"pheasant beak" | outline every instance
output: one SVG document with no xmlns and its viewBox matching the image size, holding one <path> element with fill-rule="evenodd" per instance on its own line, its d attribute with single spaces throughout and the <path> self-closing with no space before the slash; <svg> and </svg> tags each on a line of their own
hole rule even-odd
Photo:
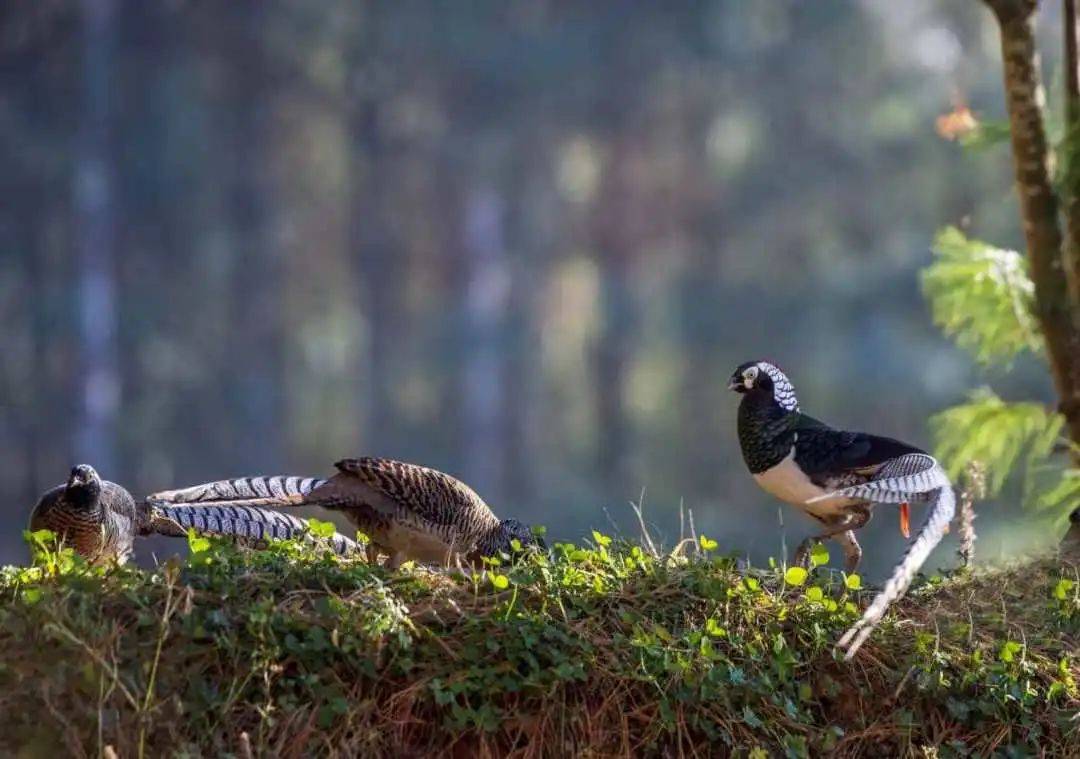
<svg viewBox="0 0 1080 759">
<path fill-rule="evenodd" d="M 910 505 L 906 502 L 900 503 L 900 531 L 906 539 L 910 539 Z"/>
</svg>

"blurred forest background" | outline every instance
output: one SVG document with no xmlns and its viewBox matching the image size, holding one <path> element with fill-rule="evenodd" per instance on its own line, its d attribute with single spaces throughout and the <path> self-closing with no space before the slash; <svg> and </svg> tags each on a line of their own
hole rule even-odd
<svg viewBox="0 0 1080 759">
<path fill-rule="evenodd" d="M 628 502 L 645 494 L 645 513 L 670 544 L 678 537 L 680 504 L 693 511 L 698 530 L 758 561 L 780 554 L 779 507 L 746 474 L 734 432 L 737 399 L 724 388 L 735 364 L 770 357 L 792 375 L 804 409 L 829 422 L 931 445 L 926 419 L 986 379 L 971 360 L 935 330 L 917 280 L 939 226 L 958 223 L 984 239 L 1023 249 L 1007 144 L 975 156 L 935 133 L 935 118 L 961 104 L 997 120 L 1004 114 L 999 45 L 993 18 L 976 0 L 781 0 L 686 2 L 397 2 L 12 0 L 0 12 L 0 562 L 24 560 L 20 531 L 37 495 L 83 461 L 137 493 L 224 477 L 263 473 L 324 474 L 345 455 L 376 454 L 432 465 L 466 479 L 500 514 L 546 524 L 554 538 L 581 538 L 589 527 L 634 529 Z M 871 574 L 889 566 L 903 546 L 892 514 L 884 514 L 865 531 Z M 994 379 L 1002 395 L 1054 400 L 1040 363 Z M 991 556 L 996 534 L 1024 519 L 1005 497 L 979 520 Z M 1039 19 L 1047 78 L 1058 77 L 1059 19 L 1048 11 Z M 811 526 L 784 506 L 788 547 Z"/>
</svg>

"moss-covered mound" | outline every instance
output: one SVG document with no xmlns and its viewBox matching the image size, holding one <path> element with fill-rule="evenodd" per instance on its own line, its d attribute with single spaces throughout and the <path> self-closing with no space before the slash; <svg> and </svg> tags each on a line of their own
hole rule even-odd
<svg viewBox="0 0 1080 759">
<path fill-rule="evenodd" d="M 466 577 L 406 568 L 395 574 L 286 543 L 251 553 L 199 540 L 187 565 L 164 565 L 155 571 L 86 569 L 65 552 L 44 552 L 34 568 L 5 568 L 0 579 L 0 753 L 30 756 L 305 755 L 595 755 L 882 756 L 933 750 L 937 756 L 1080 756 L 1080 694 L 1078 690 L 1080 599 L 1077 564 L 1053 560 L 926 583 L 903 602 L 850 664 L 837 660 L 830 646 L 864 602 L 858 581 L 817 570 L 738 572 L 731 560 L 704 552 L 692 559 L 654 556 L 598 535 L 595 547 L 556 546 L 551 557 L 533 555 Z"/>
</svg>

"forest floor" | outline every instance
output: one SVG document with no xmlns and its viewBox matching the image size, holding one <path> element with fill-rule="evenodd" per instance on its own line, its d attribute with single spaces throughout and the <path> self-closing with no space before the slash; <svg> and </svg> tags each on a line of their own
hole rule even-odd
<svg viewBox="0 0 1080 759">
<path fill-rule="evenodd" d="M 873 592 L 851 577 L 819 567 L 811 571 L 774 569 L 739 571 L 732 559 L 712 554 L 704 537 L 690 556 L 654 556 L 642 548 L 596 534 L 587 547 L 558 543 L 548 555 L 530 554 L 468 576 L 408 566 L 394 573 L 288 542 L 255 552 L 194 538 L 191 557 L 150 570 L 87 568 L 67 551 L 39 550 L 34 566 L 0 569 L 0 754 L 24 756 L 378 755 L 665 756 L 1072 756 L 1080 755 L 1080 564 L 1052 558 L 960 575 L 924 579 L 890 614 L 851 663 L 842 662 L 831 646 Z"/>
</svg>

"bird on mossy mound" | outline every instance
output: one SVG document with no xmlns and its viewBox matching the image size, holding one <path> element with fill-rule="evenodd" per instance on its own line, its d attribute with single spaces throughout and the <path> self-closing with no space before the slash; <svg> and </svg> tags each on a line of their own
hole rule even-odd
<svg viewBox="0 0 1080 759">
<path fill-rule="evenodd" d="M 848 572 L 855 571 L 863 554 L 853 531 L 867 525 L 875 503 L 894 503 L 900 506 L 901 531 L 908 537 L 908 512 L 910 502 L 931 502 L 929 516 L 884 587 L 861 618 L 838 642 L 851 659 L 892 602 L 901 597 L 930 553 L 948 529 L 955 510 L 955 493 L 941 465 L 925 451 L 894 439 L 863 433 L 837 430 L 801 412 L 792 383 L 778 367 L 766 361 L 750 361 L 739 366 L 730 378 L 729 389 L 742 395 L 737 418 L 738 435 L 744 460 L 757 483 L 767 492 L 796 507 L 824 526 L 823 531 L 805 540 L 796 551 L 796 562 L 805 563 L 814 544 L 830 537 L 843 547 Z"/>
<path fill-rule="evenodd" d="M 423 466 L 377 457 L 346 458 L 336 463 L 337 473 L 327 479 L 286 476 L 260 476 L 218 481 L 150 495 L 148 501 L 158 506 L 169 504 L 270 507 L 317 506 L 340 512 L 370 539 L 369 559 L 374 562 L 380 553 L 388 555 L 387 567 L 394 568 L 407 560 L 446 565 L 461 560 L 475 564 L 482 557 L 511 553 L 515 540 L 521 547 L 540 544 L 528 526 L 514 519 L 499 519 L 476 492 L 453 476 Z"/>
<path fill-rule="evenodd" d="M 303 520 L 271 510 L 257 509 L 211 509 L 187 507 L 161 507 L 144 502 L 138 504 L 128 491 L 118 484 L 102 479 L 92 467 L 84 464 L 73 467 L 66 483 L 51 489 L 42 496 L 32 511 L 29 526 L 32 531 L 47 529 L 56 534 L 60 541 L 93 564 L 126 563 L 133 553 L 136 536 L 158 534 L 179 537 L 186 536 L 189 527 L 199 534 L 232 537 L 245 544 L 260 544 L 271 538 L 296 538 L 307 534 L 308 529 Z M 357 543 L 336 533 L 329 540 L 329 545 L 339 554 L 358 551 Z"/>
</svg>

